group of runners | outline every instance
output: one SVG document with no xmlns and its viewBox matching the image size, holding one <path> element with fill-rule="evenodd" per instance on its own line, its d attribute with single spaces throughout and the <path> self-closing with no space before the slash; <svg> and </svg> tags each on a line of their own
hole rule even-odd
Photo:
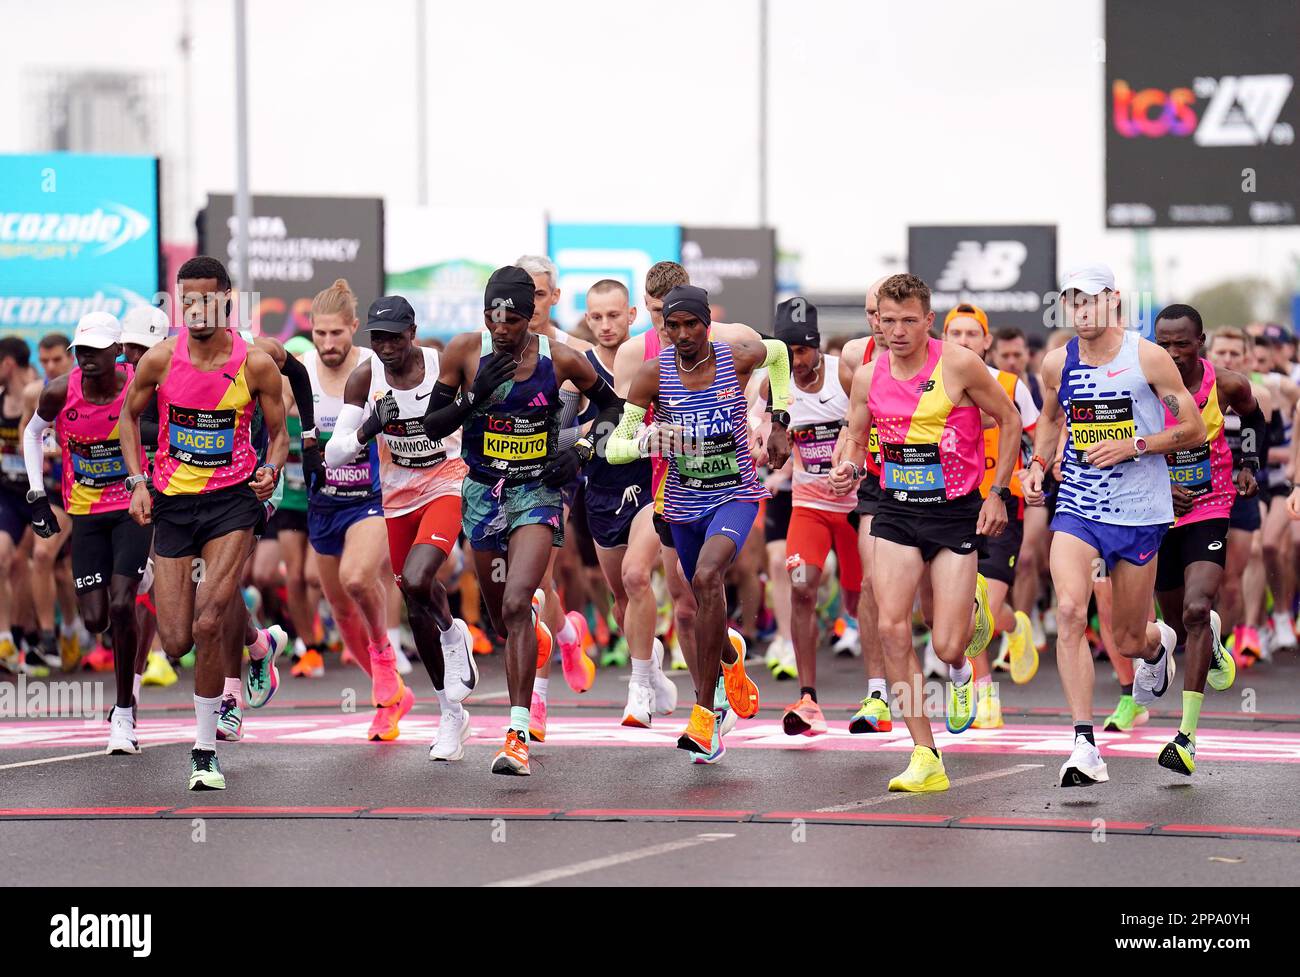
<svg viewBox="0 0 1300 977">
<path fill-rule="evenodd" d="M 552 661 L 575 693 L 593 686 L 592 630 L 631 667 L 623 725 L 646 728 L 679 710 L 678 688 L 665 669 L 688 668 L 695 695 L 677 742 L 694 763 L 718 763 L 734 722 L 757 715 L 760 689 L 748 673 L 760 603 L 774 619 L 766 666 L 799 687 L 781 720 L 789 736 L 827 733 L 817 690 L 818 650 L 828 642 L 824 595 L 835 590 L 844 650 L 862 656 L 865 694 L 847 730 L 869 737 L 903 719 L 915 750 L 890 790 L 943 791 L 949 777 L 926 710 L 926 677 L 946 681 L 943 716 L 949 734 L 1004 725 L 997 672 L 1022 685 L 1034 679 L 1049 628 L 1073 725 L 1074 749 L 1058 773 L 1065 788 L 1109 779 L 1094 733 L 1094 659 L 1108 655 L 1121 691 L 1105 729 L 1131 730 L 1183 672 L 1182 719 L 1158 764 L 1190 776 L 1203 694 L 1230 688 L 1237 672 L 1297 644 L 1293 620 L 1300 512 L 1290 431 L 1300 393 L 1295 339 L 1279 327 L 1213 330 L 1186 304 L 1163 308 L 1148 342 L 1127 322 L 1125 301 L 1106 265 L 1084 265 L 1065 274 L 1046 345 L 962 303 L 937 322 L 928 285 L 908 273 L 880 279 L 867 290 L 863 335 L 832 344 L 820 333 L 817 307 L 799 296 L 777 306 L 766 338 L 749 325 L 714 321 L 709 297 L 675 261 L 648 270 L 638 310 L 624 282 L 603 279 L 587 290 L 584 341 L 550 321 L 560 295 L 554 265 L 534 255 L 494 271 L 485 288 L 483 325 L 436 348 L 419 342 L 415 309 L 400 295 L 376 297 L 363 316 L 342 279 L 314 297 L 311 334 L 286 344 L 237 331 L 230 276 L 218 260 L 200 255 L 178 271 L 175 322 L 157 308 L 85 315 L 72 338 L 41 341 L 44 380 L 32 375 L 24 342 L 0 340 L 0 664 L 32 675 L 75 664 L 84 629 L 110 643 L 117 687 L 107 752 L 138 754 L 137 707 L 146 679 L 193 654 L 196 727 L 187 784 L 193 790 L 225 788 L 216 743 L 241 738 L 244 712 L 272 699 L 288 655 L 298 676 L 323 672 L 318 604 L 372 687 L 371 740 L 393 740 L 414 703 L 398 622 L 402 611 L 441 712 L 430 760 L 458 762 L 475 727 L 464 703 L 478 685 L 477 652 L 501 647 L 511 710 L 492 773 L 529 775 L 531 746 L 545 740 Z M 259 626 L 279 586 L 284 625 Z M 265 599 L 244 600 L 246 580 L 262 582 Z M 30 621 L 32 641 L 15 638 L 15 619 Z"/>
</svg>

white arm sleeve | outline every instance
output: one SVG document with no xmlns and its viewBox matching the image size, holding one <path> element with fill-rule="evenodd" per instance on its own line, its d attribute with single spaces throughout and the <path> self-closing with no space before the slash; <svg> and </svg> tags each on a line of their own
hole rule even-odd
<svg viewBox="0 0 1300 977">
<path fill-rule="evenodd" d="M 36 411 L 23 433 L 23 454 L 30 490 L 44 492 L 43 473 L 44 469 L 43 432 L 50 427 L 52 422 L 41 417 Z"/>
<path fill-rule="evenodd" d="M 357 433 L 365 415 L 365 409 L 356 405 L 344 404 L 337 418 L 333 432 L 325 446 L 325 463 L 332 467 L 344 465 L 355 459 L 361 448 Z"/>
</svg>

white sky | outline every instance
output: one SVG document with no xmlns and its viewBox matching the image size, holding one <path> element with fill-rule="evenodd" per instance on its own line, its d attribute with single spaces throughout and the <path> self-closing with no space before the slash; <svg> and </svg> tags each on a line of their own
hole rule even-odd
<svg viewBox="0 0 1300 977">
<path fill-rule="evenodd" d="M 881 273 L 899 269 L 909 223 L 1058 223 L 1060 264 L 1101 258 L 1130 277 L 1132 232 L 1104 230 L 1102 0 L 872 0 L 771 0 L 769 216 L 782 248 L 800 252 L 802 286 L 809 291 L 858 291 Z M 554 220 L 744 225 L 757 221 L 757 0 L 657 0 L 649 4 L 589 0 L 474 3 L 428 2 L 430 203 L 544 207 Z M 414 0 L 250 0 L 251 176 L 253 192 L 382 195 L 393 205 L 416 202 Z M 180 35 L 182 0 L 0 0 L 0 28 L 7 56 L 0 63 L 0 152 L 30 151 L 34 140 L 28 78 L 38 68 L 146 70 L 158 73 L 169 103 L 162 146 L 168 201 L 187 201 L 166 217 L 168 240 L 192 239 L 191 213 L 210 191 L 230 192 L 234 185 L 233 4 L 226 0 L 193 3 L 194 39 L 189 117 L 194 135 L 193 166 L 186 167 Z M 1231 276 L 1296 274 L 1300 229 L 1152 232 L 1158 291 L 1169 301 Z"/>
</svg>

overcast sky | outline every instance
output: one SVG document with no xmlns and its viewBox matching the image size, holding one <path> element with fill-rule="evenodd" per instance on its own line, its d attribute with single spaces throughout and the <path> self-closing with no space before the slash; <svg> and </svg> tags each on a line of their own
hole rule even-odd
<svg viewBox="0 0 1300 977">
<path fill-rule="evenodd" d="M 859 291 L 880 273 L 899 269 L 909 223 L 1057 223 L 1061 261 L 1108 259 L 1124 280 L 1131 273 L 1132 233 L 1104 231 L 1102 2 L 919 0 L 859 3 L 832 0 L 770 0 L 769 216 L 783 248 L 800 253 L 802 284 L 807 291 Z M 428 3 L 429 201 L 435 203 L 544 207 L 554 220 L 742 225 L 757 222 L 757 0 L 697 0 L 444 3 Z M 417 199 L 414 0 L 250 0 L 251 178 L 253 192 L 382 195 L 393 204 Z M 179 46 L 182 0 L 0 0 L 6 56 L 0 63 L 0 152 L 32 150 L 41 121 L 31 105 L 32 80 L 41 70 L 96 68 L 154 73 L 166 107 L 158 151 L 166 158 L 167 239 L 193 239 L 192 212 L 210 191 L 230 192 L 234 186 L 233 5 L 226 0 L 193 3 L 194 40 L 187 114 Z M 1228 277 L 1258 273 L 1274 280 L 1294 271 L 1300 230 L 1153 231 L 1157 287 L 1170 300 Z M 193 157 L 185 155 L 185 119 L 191 122 Z M 500 260 L 512 260 L 519 249 L 503 240 Z"/>
</svg>

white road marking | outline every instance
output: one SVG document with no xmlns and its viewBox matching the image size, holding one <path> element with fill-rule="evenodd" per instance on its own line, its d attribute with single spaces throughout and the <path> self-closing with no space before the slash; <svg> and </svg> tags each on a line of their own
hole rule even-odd
<svg viewBox="0 0 1300 977">
<path fill-rule="evenodd" d="M 42 758 L 0 765 L 0 770 L 14 769 L 91 757 L 103 757 L 108 755 L 103 748 L 95 751 Z M 161 746 L 169 746 L 184 742 L 189 742 L 188 737 L 187 740 L 180 740 L 157 743 L 139 744 L 141 750 Z"/>
<path fill-rule="evenodd" d="M 915 795 L 904 792 L 894 792 L 883 795 L 838 805 L 816 809 L 817 813 L 839 813 L 898 800 Z M 1020 764 L 1012 767 L 957 779 L 950 781 L 950 787 L 962 786 L 1012 775 L 1036 769 L 1041 769 L 1044 764 Z"/>
<path fill-rule="evenodd" d="M 531 887 L 647 858 L 670 853 L 715 841 L 735 837 L 730 833 L 704 833 L 691 838 L 654 845 L 601 857 L 527 875 L 484 884 L 488 887 Z"/>
</svg>

